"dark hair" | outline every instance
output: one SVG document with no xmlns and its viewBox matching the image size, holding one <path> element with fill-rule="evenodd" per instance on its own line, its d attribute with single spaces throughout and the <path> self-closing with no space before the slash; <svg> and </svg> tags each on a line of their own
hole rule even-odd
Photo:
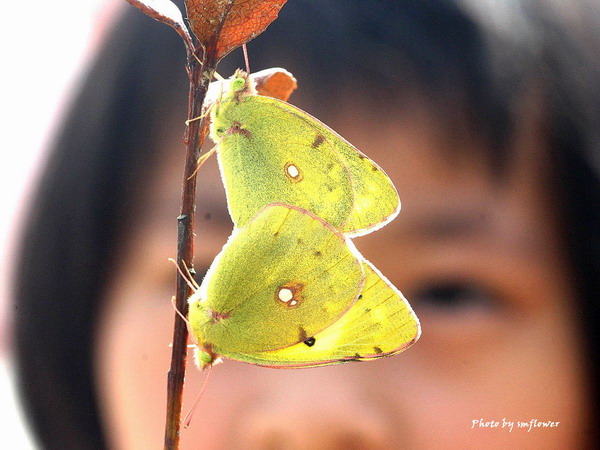
<svg viewBox="0 0 600 450">
<path fill-rule="evenodd" d="M 512 29 L 482 18 L 473 2 L 421 0 L 378 1 L 344 0 L 313 1 L 292 0 L 284 7 L 278 20 L 249 46 L 253 69 L 282 65 L 296 75 L 305 94 L 303 107 L 317 114 L 327 114 L 328 106 L 318 100 L 347 94 L 397 101 L 403 94 L 416 93 L 428 102 L 444 122 L 453 121 L 450 111 L 459 104 L 466 114 L 462 119 L 489 144 L 486 148 L 495 166 L 508 157 L 506 141 L 516 118 L 515 106 L 535 81 L 546 113 L 545 127 L 557 182 L 563 194 L 561 204 L 566 243 L 579 287 L 581 323 L 585 328 L 591 380 L 597 379 L 599 362 L 597 321 L 600 317 L 596 298 L 600 289 L 600 85 L 598 39 L 593 40 L 600 23 L 584 23 L 595 15 L 584 13 L 595 5 L 581 3 L 583 14 L 576 27 L 541 1 L 498 6 L 506 16 L 514 8 L 522 28 Z M 132 193 L 139 187 L 165 127 L 161 123 L 167 111 L 184 119 L 187 90 L 183 47 L 176 33 L 130 7 L 117 26 L 92 67 L 54 145 L 53 155 L 39 184 L 36 199 L 25 225 L 16 289 L 15 341 L 21 394 L 36 433 L 45 448 L 106 448 L 98 409 L 93 368 L 93 341 L 100 304 L 133 202 Z M 219 67 L 223 75 L 232 72 L 232 56 Z M 578 4 L 570 1 L 569 9 L 576 12 Z"/>
</svg>

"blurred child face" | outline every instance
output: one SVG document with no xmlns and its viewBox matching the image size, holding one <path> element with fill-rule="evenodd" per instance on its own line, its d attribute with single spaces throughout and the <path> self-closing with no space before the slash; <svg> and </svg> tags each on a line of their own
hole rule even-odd
<svg viewBox="0 0 600 450">
<path fill-rule="evenodd" d="M 394 180 L 402 201 L 402 210 L 398 218 L 381 230 L 355 240 L 358 249 L 406 295 L 421 320 L 423 331 L 420 341 L 400 356 L 370 362 L 301 370 L 273 370 L 227 360 L 215 369 L 189 429 L 182 430 L 182 448 L 272 449 L 497 448 L 577 448 L 586 432 L 585 372 L 571 279 L 560 245 L 550 179 L 543 178 L 548 169 L 543 157 L 543 144 L 530 124 L 522 125 L 513 144 L 516 156 L 509 161 L 506 177 L 499 181 L 491 176 L 474 139 L 451 142 L 423 110 L 374 117 L 356 105 L 348 105 L 333 123 L 339 132 L 379 163 Z M 170 299 L 174 292 L 175 268 L 166 259 L 175 256 L 176 231 L 183 152 L 169 143 L 170 159 L 164 161 L 140 201 L 139 228 L 126 247 L 107 295 L 107 310 L 101 319 L 97 350 L 97 379 L 108 438 L 114 448 L 144 449 L 161 447 L 165 415 L 166 383 L 174 313 Z M 231 230 L 214 158 L 199 173 L 196 268 L 201 273 L 219 251 Z M 183 413 L 188 411 L 205 378 L 193 364 L 190 352 Z M 529 427 L 534 419 L 550 427 Z M 463 147 L 461 152 L 446 148 L 450 145 Z"/>
</svg>

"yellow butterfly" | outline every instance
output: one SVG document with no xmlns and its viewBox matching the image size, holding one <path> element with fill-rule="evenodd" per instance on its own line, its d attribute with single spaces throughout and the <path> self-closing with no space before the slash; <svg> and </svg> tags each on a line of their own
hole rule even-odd
<svg viewBox="0 0 600 450">
<path fill-rule="evenodd" d="M 201 285 L 189 299 L 189 327 L 198 346 L 197 359 L 201 368 L 212 364 L 221 356 L 258 365 L 289 368 L 309 367 L 380 358 L 404 351 L 420 337 L 420 324 L 410 306 L 399 291 L 359 254 L 352 242 L 333 227 L 312 213 L 300 207 L 276 203 L 267 206 L 243 227 L 237 228 L 213 263 Z"/>
<path fill-rule="evenodd" d="M 215 142 L 221 172 L 226 189 L 229 211 L 236 227 L 243 226 L 267 204 L 280 202 L 301 207 L 317 215 L 341 232 L 349 236 L 364 235 L 381 227 L 398 215 L 400 203 L 394 184 L 380 167 L 331 129 L 307 113 L 281 100 L 256 94 L 253 83 L 246 73 L 238 70 L 231 80 L 227 94 L 212 106 L 210 136 Z"/>
</svg>

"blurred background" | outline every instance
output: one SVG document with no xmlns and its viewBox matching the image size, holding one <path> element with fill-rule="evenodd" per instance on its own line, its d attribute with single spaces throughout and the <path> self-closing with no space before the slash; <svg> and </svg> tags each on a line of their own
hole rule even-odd
<svg viewBox="0 0 600 450">
<path fill-rule="evenodd" d="M 19 226 L 35 181 L 45 157 L 44 151 L 52 141 L 54 133 L 70 103 L 88 63 L 106 31 L 119 12 L 128 5 L 122 0 L 61 0 L 52 2 L 34 0 L 26 3 L 8 2 L 3 7 L 5 20 L 0 32 L 0 45 L 5 67 L 0 74 L 1 105 L 0 110 L 3 136 L 2 163 L 0 167 L 0 296 L 0 410 L 0 445 L 5 448 L 34 448 L 26 430 L 14 389 L 10 348 L 11 311 L 9 307 L 14 254 L 19 234 Z"/>
</svg>

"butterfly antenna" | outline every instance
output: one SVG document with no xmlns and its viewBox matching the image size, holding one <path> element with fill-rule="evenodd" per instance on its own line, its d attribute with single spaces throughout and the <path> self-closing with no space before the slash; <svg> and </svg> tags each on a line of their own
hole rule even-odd
<svg viewBox="0 0 600 450">
<path fill-rule="evenodd" d="M 192 291 L 196 292 L 199 288 L 185 262 L 186 261 L 181 261 L 186 271 L 187 275 L 183 273 L 181 269 L 175 260 L 171 258 L 168 260 L 174 263 L 179 273 L 186 282 Z M 198 343 L 192 329 L 189 321 L 179 310 L 176 305 L 176 297 L 172 296 L 171 302 L 175 311 L 186 324 L 188 331 L 188 335 L 191 337 L 197 347 Z"/>
<path fill-rule="evenodd" d="M 208 110 L 199 116 L 189 119 L 186 120 L 185 123 L 186 126 L 189 126 L 190 123 L 196 121 L 201 120 L 207 116 L 209 114 L 210 110 L 211 109 L 206 109 Z"/>
<path fill-rule="evenodd" d="M 225 80 L 222 80 L 219 84 L 219 95 L 217 99 L 213 105 L 211 106 L 218 108 L 219 106 L 221 100 L 222 100 L 224 93 L 224 88 Z M 217 109 L 217 115 L 219 111 L 219 110 L 220 109 Z"/>
<path fill-rule="evenodd" d="M 184 419 L 184 428 L 188 428 L 190 426 L 193 415 L 204 393 L 209 381 L 212 370 L 212 366 L 209 365 L 207 375 L 202 386 L 201 390 L 196 399 L 191 409 L 186 415 Z"/>
<path fill-rule="evenodd" d="M 186 346 L 187 350 L 192 350 L 197 348 L 199 347 L 195 344 L 189 344 Z M 173 347 L 173 343 L 170 343 L 168 347 L 171 348 Z"/>
<path fill-rule="evenodd" d="M 242 46 L 244 57 L 246 69 L 246 73 L 250 74 L 249 58 L 248 57 L 247 45 L 244 43 Z"/>
<path fill-rule="evenodd" d="M 203 63 L 196 54 L 196 52 L 191 53 L 193 54 L 193 56 L 200 65 L 204 64 Z"/>
</svg>

